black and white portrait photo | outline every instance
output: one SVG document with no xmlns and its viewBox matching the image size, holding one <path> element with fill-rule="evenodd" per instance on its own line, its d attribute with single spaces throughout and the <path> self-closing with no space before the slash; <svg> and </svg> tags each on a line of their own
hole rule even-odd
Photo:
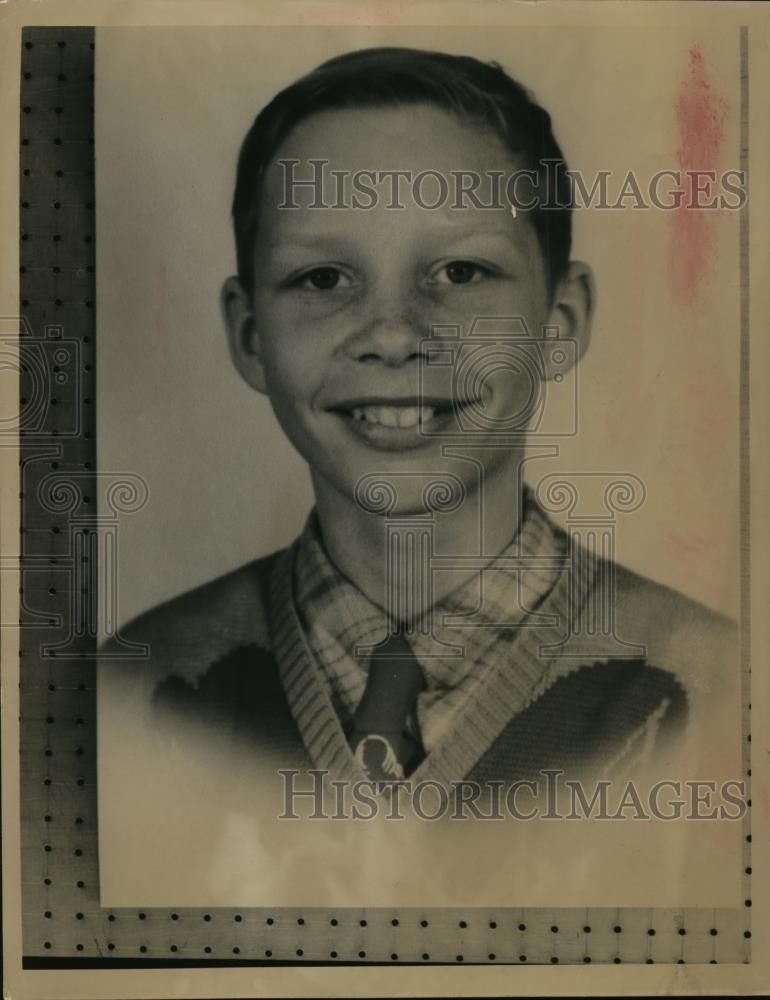
<svg viewBox="0 0 770 1000">
<path fill-rule="evenodd" d="M 120 270 L 101 309 L 112 325 L 102 369 L 107 426 L 100 439 L 147 480 L 147 546 L 132 578 L 119 536 L 118 612 L 137 595 L 150 606 L 116 631 L 98 668 L 104 780 L 109 782 L 103 823 L 120 823 L 127 847 L 189 823 L 196 838 L 164 836 L 162 873 L 144 868 L 158 893 L 177 877 L 195 902 L 260 899 L 281 871 L 266 859 L 285 837 L 307 856 L 309 872 L 289 894 L 321 906 L 330 874 L 369 867 L 367 846 L 381 829 L 382 900 L 412 899 L 395 872 L 423 864 L 437 842 L 453 870 L 476 841 L 492 859 L 514 823 L 472 821 L 504 800 L 528 812 L 549 769 L 565 780 L 699 779 L 730 762 L 737 781 L 739 736 L 735 455 L 737 408 L 704 436 L 715 398 L 737 393 L 736 340 L 710 341 L 700 318 L 714 272 L 737 279 L 739 259 L 730 253 L 742 197 L 724 100 L 715 87 L 704 110 L 698 89 L 713 77 L 707 46 L 671 50 L 671 155 L 679 176 L 641 175 L 664 161 L 665 148 L 636 152 L 564 97 L 565 80 L 521 60 L 524 39 L 502 43 L 481 31 L 428 44 L 349 46 L 319 35 L 295 73 L 247 55 L 252 39 L 189 37 L 197 59 L 170 34 L 149 40 L 108 33 L 97 138 L 105 147 L 102 275 Z M 165 53 L 179 74 L 226 57 L 235 99 L 205 87 L 210 113 L 228 124 L 211 131 L 179 80 L 167 105 L 149 95 L 172 74 Z M 669 206 L 692 196 L 686 170 L 722 161 L 735 168 L 707 193 L 725 206 L 697 232 Z M 132 61 L 140 44 L 150 65 L 128 110 L 111 103 L 123 60 Z M 394 781 L 407 784 L 418 822 L 378 823 Z M 710 391 L 679 366 L 696 334 L 723 363 L 704 368 Z M 488 872 L 454 877 L 459 902 L 492 880 L 501 899 L 513 890 L 494 862 Z M 353 816 L 351 822 L 290 822 L 289 816 L 314 794 L 310 815 Z M 684 505 L 681 478 L 699 476 L 709 504 Z M 137 160 L 118 144 L 145 129 L 152 153 Z M 649 510 L 642 538 L 627 541 L 622 523 Z M 688 129 L 700 114 L 715 134 L 689 146 Z M 232 548 L 234 567 L 213 572 L 205 556 Z M 287 40 L 278 31 L 252 43 L 282 52 Z M 608 834 L 587 823 L 607 869 Z M 629 168 L 601 174 L 599 145 L 613 146 L 608 163 Z M 660 560 L 634 564 L 634 545 L 649 546 Z M 117 883 L 137 886 L 133 863 L 120 864 Z M 572 58 L 590 42 L 558 37 Z M 230 139 L 236 103 L 248 126 Z M 576 164 L 561 147 L 568 140 L 588 161 Z M 662 511 L 653 498 L 668 486 L 674 497 Z M 548 893 L 540 873 L 526 893 Z M 216 246 L 230 221 L 232 248 Z M 626 864 L 634 837 L 616 849 Z M 468 805 L 454 802 L 461 781 Z M 142 119 L 126 129 L 125 112 Z"/>
<path fill-rule="evenodd" d="M 24 854 L 24 885 L 38 885 L 23 944 L 34 969 L 63 957 L 112 964 L 484 964 L 743 962 L 751 947 L 751 646 L 751 538 L 749 438 L 751 30 L 723 10 L 710 22 L 676 4 L 658 18 L 575 4 L 562 20 L 539 8 L 410 21 L 406 13 L 336 19 L 322 12 L 200 23 L 25 27 L 21 42 L 21 289 L 30 337 L 21 359 L 22 422 L 38 369 L 55 397 L 21 445 L 22 545 L 38 584 L 21 586 L 22 769 L 43 791 L 22 793 L 22 812 L 46 852 Z M 25 720 L 25 703 L 45 734 L 46 759 Z M 72 910 L 75 922 L 59 939 L 53 921 Z"/>
</svg>

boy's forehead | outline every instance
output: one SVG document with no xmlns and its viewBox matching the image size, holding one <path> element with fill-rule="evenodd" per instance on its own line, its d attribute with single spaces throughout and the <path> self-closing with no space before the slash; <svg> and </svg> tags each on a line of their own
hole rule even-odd
<svg viewBox="0 0 770 1000">
<path fill-rule="evenodd" d="M 282 143 L 276 158 L 322 158 L 328 160 L 330 168 L 395 170 L 411 168 L 417 170 L 503 169 L 512 165 L 513 157 L 504 147 L 498 135 L 482 124 L 473 125 L 437 105 L 419 104 L 334 109 L 318 112 L 301 121 Z"/>
<path fill-rule="evenodd" d="M 261 211 L 273 216 L 281 230 L 298 228 L 326 229 L 333 221 L 325 216 L 357 215 L 361 224 L 372 223 L 382 212 L 401 217 L 417 215 L 423 227 L 452 225 L 458 229 L 507 230 L 513 226 L 504 182 L 521 166 L 492 130 L 467 123 L 455 115 L 431 104 L 390 107 L 372 107 L 331 110 L 316 113 L 299 123 L 281 145 L 267 170 L 260 195 Z M 301 211 L 270 211 L 291 204 Z M 330 207 L 330 211 L 318 211 L 320 202 Z M 394 211 L 394 200 L 402 206 Z"/>
</svg>

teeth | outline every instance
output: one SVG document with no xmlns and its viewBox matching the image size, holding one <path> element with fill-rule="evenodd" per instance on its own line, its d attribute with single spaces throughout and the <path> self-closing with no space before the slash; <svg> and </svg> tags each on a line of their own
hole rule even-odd
<svg viewBox="0 0 770 1000">
<path fill-rule="evenodd" d="M 391 428 L 399 426 L 399 414 L 397 409 L 393 407 L 380 406 L 373 409 L 374 418 L 374 422 Z"/>
<path fill-rule="evenodd" d="M 426 423 L 432 419 L 435 413 L 435 407 L 429 406 L 395 407 L 383 406 L 354 407 L 351 412 L 354 419 L 393 428 L 409 428 Z"/>
</svg>

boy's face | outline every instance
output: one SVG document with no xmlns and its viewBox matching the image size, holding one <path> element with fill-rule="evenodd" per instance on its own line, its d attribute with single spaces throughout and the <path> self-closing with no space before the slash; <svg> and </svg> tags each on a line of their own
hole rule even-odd
<svg viewBox="0 0 770 1000">
<path fill-rule="evenodd" d="M 576 337 L 574 302 L 549 301 L 545 263 L 531 220 L 506 208 L 480 209 L 467 200 L 456 205 L 453 171 L 475 171 L 484 179 L 476 194 L 483 204 L 491 203 L 490 170 L 511 174 L 517 166 L 496 136 L 473 129 L 431 104 L 399 108 L 338 110 L 320 113 L 302 122 L 285 141 L 276 159 L 295 160 L 294 178 L 312 177 L 311 159 L 327 159 L 323 200 L 333 206 L 337 198 L 333 171 L 345 171 L 348 199 L 351 176 L 360 171 L 436 171 L 447 179 L 450 194 L 436 210 L 417 204 L 409 180 L 401 186 L 400 208 L 393 208 L 393 178 L 368 184 L 378 192 L 372 209 L 349 207 L 310 208 L 316 193 L 308 186 L 287 191 L 285 169 L 276 162 L 266 176 L 261 196 L 252 301 L 248 300 L 235 279 L 229 279 L 222 293 L 235 363 L 248 382 L 268 396 L 284 431 L 311 466 L 315 487 L 353 498 L 362 478 L 376 474 L 395 485 L 400 512 L 419 510 L 426 483 L 451 473 L 471 492 L 479 483 L 473 463 L 442 455 L 442 445 L 469 426 L 459 408 L 464 408 L 474 431 L 467 454 L 482 457 L 487 476 L 515 459 L 510 437 L 500 439 L 500 426 L 522 431 L 534 390 L 527 366 L 500 362 L 500 343 L 511 330 L 510 317 L 521 317 L 534 338 L 546 322 L 560 324 L 563 336 Z M 504 317 L 500 338 L 472 342 L 473 375 L 458 379 L 456 368 L 427 363 L 433 327 L 456 327 L 466 339 L 479 319 Z M 424 204 L 438 199 L 438 182 L 428 178 L 420 191 Z M 293 200 L 298 209 L 277 207 Z"/>
</svg>

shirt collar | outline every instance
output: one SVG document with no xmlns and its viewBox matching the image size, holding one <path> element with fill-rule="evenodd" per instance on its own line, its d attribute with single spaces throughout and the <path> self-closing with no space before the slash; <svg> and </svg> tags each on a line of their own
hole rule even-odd
<svg viewBox="0 0 770 1000">
<path fill-rule="evenodd" d="M 517 637 L 523 618 L 532 614 L 553 585 L 563 565 L 563 537 L 538 506 L 530 490 L 525 487 L 522 519 L 518 532 L 506 548 L 480 571 L 439 601 L 432 610 L 431 628 L 409 635 L 409 641 L 425 675 L 426 689 L 418 700 L 418 717 L 426 745 L 438 739 L 450 717 L 489 667 L 510 659 L 510 647 Z M 343 720 L 349 719 L 364 691 L 368 667 L 362 648 L 378 644 L 388 632 L 387 612 L 369 599 L 335 567 L 325 549 L 317 512 L 313 510 L 297 543 L 294 578 L 295 601 L 305 633 L 331 700 Z M 434 710 L 442 701 L 442 712 Z"/>
</svg>

